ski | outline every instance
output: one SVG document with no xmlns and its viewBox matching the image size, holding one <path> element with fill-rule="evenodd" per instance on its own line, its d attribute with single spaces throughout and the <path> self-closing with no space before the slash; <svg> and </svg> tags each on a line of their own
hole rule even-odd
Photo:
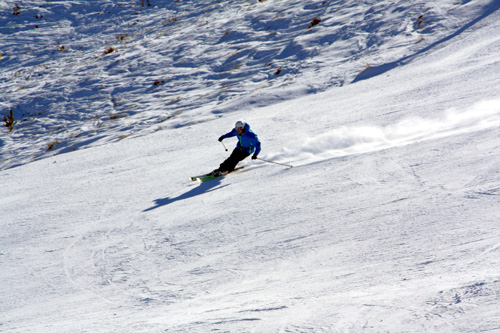
<svg viewBox="0 0 500 333">
<path fill-rule="evenodd" d="M 208 174 L 204 174 L 196 176 L 189 177 L 189 178 L 191 181 L 195 181 L 199 178 L 205 177 L 210 175 L 212 173 L 206 173 Z"/>
<path fill-rule="evenodd" d="M 244 168 L 243 166 L 235 168 L 232 172 L 231 172 L 223 174 L 219 176 L 217 176 L 211 173 L 204 174 L 202 175 L 191 177 L 190 178 L 191 181 L 205 182 L 213 179 L 223 177 L 229 174 L 240 170 Z"/>
</svg>

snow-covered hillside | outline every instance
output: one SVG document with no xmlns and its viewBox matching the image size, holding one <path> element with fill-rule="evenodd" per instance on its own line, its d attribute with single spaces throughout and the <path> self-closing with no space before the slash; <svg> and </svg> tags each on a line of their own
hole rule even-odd
<svg viewBox="0 0 500 333">
<path fill-rule="evenodd" d="M 0 167 L 4 169 L 49 156 L 120 140 L 131 136 L 148 134 L 161 129 L 170 129 L 211 120 L 220 116 L 249 110 L 344 85 L 375 74 L 377 69 L 409 62 L 423 50 L 431 51 L 476 20 L 492 12 L 496 4 L 489 8 L 477 1 L 442 1 L 432 2 L 410 1 L 268 1 L 150 1 L 151 6 L 142 7 L 139 1 L 6 1 L 1 4 L 0 31 L 2 44 L 0 66 L 1 87 L 0 104 L 2 115 L 7 115 L 11 108 L 18 123 L 14 132 L 7 135 L 3 132 Z M 322 21 L 313 26 L 314 18 Z"/>
<path fill-rule="evenodd" d="M 0 108 L 3 119 L 12 110 L 16 125 L 0 129 L 0 294 L 0 331 L 11 332 L 382 332 L 479 332 L 500 330 L 500 149 L 500 22 L 500 1 L 205 1 L 138 1 L 4 1 L 0 3 Z M 190 182 L 187 177 L 212 170 L 228 155 L 216 138 L 232 129 L 236 120 L 248 121 L 263 143 L 262 159 L 295 165 L 291 168 L 259 161 L 244 161 L 245 170 L 202 184 Z M 236 141 L 228 139 L 225 144 L 232 148 Z"/>
</svg>

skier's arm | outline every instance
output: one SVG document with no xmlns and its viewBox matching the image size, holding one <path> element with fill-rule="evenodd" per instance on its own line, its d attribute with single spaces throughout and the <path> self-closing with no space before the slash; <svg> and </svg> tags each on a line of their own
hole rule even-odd
<svg viewBox="0 0 500 333">
<path fill-rule="evenodd" d="M 223 135 L 219 138 L 219 141 L 223 141 L 222 140 L 227 138 L 236 136 L 237 134 L 236 130 L 234 128 L 232 131 L 227 133 Z"/>
<path fill-rule="evenodd" d="M 253 155 L 254 159 L 258 157 L 256 156 L 260 153 L 261 149 L 261 143 L 258 138 L 256 134 L 255 136 L 255 140 L 254 144 L 255 150 Z"/>
</svg>

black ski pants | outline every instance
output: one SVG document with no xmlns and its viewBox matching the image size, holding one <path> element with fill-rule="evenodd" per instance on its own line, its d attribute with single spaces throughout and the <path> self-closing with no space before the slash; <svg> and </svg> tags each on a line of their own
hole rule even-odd
<svg viewBox="0 0 500 333">
<path fill-rule="evenodd" d="M 238 163 L 250 155 L 248 152 L 238 149 L 240 148 L 235 148 L 231 154 L 224 162 L 220 164 L 219 170 L 221 170 L 229 172 L 233 171 Z"/>
</svg>

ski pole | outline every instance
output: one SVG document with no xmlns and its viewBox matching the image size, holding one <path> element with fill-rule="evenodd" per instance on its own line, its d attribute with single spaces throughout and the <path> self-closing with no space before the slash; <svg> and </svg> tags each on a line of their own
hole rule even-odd
<svg viewBox="0 0 500 333">
<path fill-rule="evenodd" d="M 224 147 L 226 152 L 228 151 L 228 150 L 223 142 L 224 141 L 220 141 L 223 146 Z"/>
<path fill-rule="evenodd" d="M 293 166 L 294 165 L 290 165 L 276 162 L 272 161 L 265 160 L 260 158 L 256 158 L 259 160 L 264 162 L 276 164 L 292 168 Z"/>
</svg>

